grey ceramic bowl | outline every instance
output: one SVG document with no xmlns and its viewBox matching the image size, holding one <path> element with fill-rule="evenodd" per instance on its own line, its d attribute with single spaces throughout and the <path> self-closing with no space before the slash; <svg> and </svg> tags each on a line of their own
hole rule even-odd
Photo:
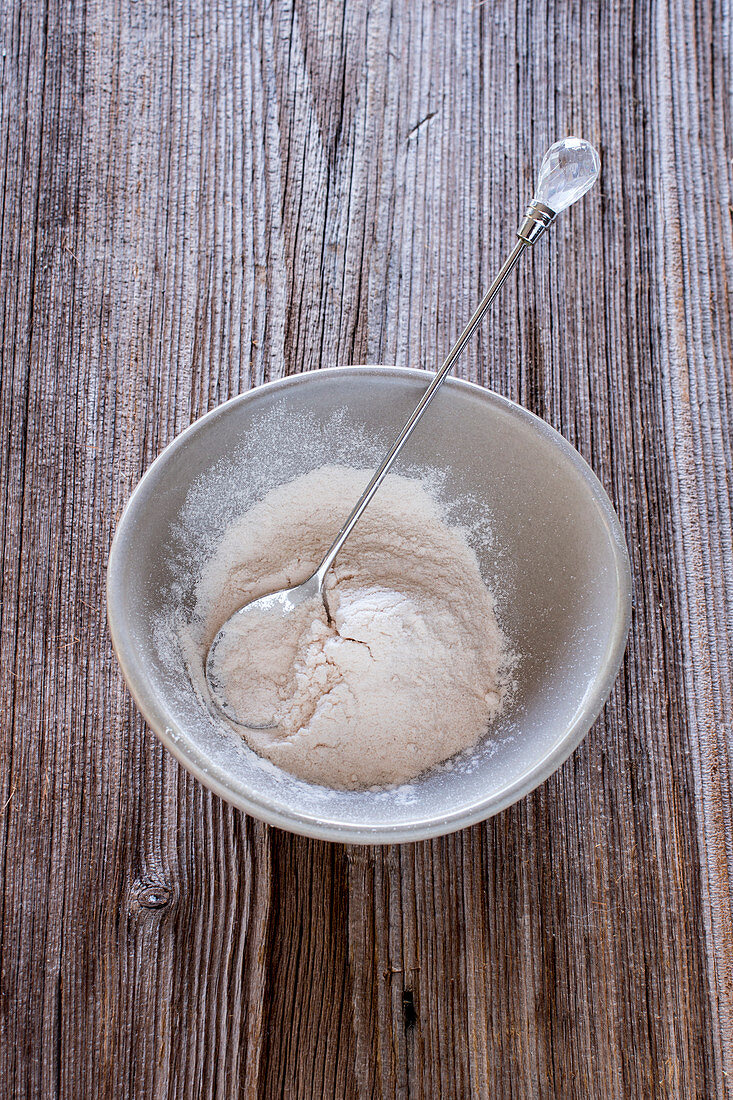
<svg viewBox="0 0 733 1100">
<path fill-rule="evenodd" d="M 213 791 L 252 815 L 291 831 L 337 841 L 371 843 L 411 841 L 446 833 L 482 820 L 513 803 L 546 779 L 575 749 L 596 718 L 614 682 L 624 650 L 630 615 L 630 569 L 621 527 L 603 488 L 579 454 L 552 428 L 511 401 L 471 384 L 449 378 L 410 442 L 396 472 L 430 476 L 451 517 L 467 526 L 486 578 L 496 593 L 500 620 L 519 656 L 516 698 L 481 746 L 453 766 L 391 791 L 339 792 L 305 783 L 258 759 L 235 734 L 220 729 L 195 695 L 170 630 L 171 616 L 190 608 L 198 570 L 223 526 L 275 486 L 324 463 L 375 465 L 427 386 L 423 372 L 385 367 L 352 367 L 324 370 L 270 383 L 225 403 L 185 430 L 150 467 L 132 496 L 117 529 L 108 566 L 108 614 L 113 643 L 127 682 L 146 721 L 180 762 Z"/>
</svg>

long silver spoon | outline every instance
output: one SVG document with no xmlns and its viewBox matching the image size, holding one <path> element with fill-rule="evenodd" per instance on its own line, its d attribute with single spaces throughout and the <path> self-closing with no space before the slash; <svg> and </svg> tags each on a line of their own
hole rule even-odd
<svg viewBox="0 0 733 1100">
<path fill-rule="evenodd" d="M 262 709 L 262 714 L 242 714 L 223 693 L 222 660 L 239 646 L 248 629 L 260 630 L 263 623 L 272 623 L 273 617 L 286 618 L 307 602 L 324 601 L 323 588 L 326 574 L 357 522 L 377 491 L 402 449 L 508 276 L 527 247 L 533 245 L 554 220 L 557 214 L 581 198 L 593 185 L 599 174 L 600 160 L 596 150 L 585 140 L 569 137 L 553 144 L 544 156 L 540 169 L 536 191 L 518 231 L 518 240 L 483 299 L 447 356 L 345 522 L 315 573 L 299 585 L 262 596 L 242 606 L 225 622 L 213 640 L 206 659 L 205 674 L 213 703 L 225 717 L 239 725 L 253 729 L 274 728 L 275 701 L 263 704 L 260 697 L 252 710 Z"/>
</svg>

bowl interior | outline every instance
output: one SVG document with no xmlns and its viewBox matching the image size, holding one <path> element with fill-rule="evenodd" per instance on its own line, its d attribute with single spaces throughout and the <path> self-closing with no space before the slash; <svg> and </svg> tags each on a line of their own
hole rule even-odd
<svg viewBox="0 0 733 1100">
<path fill-rule="evenodd" d="M 598 481 L 577 453 L 553 430 L 526 411 L 488 391 L 449 378 L 407 446 L 395 472 L 429 477 L 450 518 L 465 526 L 496 599 L 498 618 L 519 656 L 516 696 L 479 748 L 452 766 L 390 792 L 336 792 L 305 783 L 260 760 L 237 735 L 221 730 L 192 690 L 175 638 L 174 621 L 191 604 L 198 571 L 224 527 L 275 486 L 323 464 L 376 465 L 427 385 L 421 371 L 354 367 L 300 375 L 235 398 L 197 422 L 164 451 L 142 479 L 119 524 L 109 563 L 108 606 L 113 639 L 126 679 L 148 723 L 185 766 L 216 791 L 244 809 L 282 827 L 331 839 L 373 842 L 410 840 L 446 832 L 492 814 L 533 788 L 567 757 L 591 725 L 612 685 L 623 651 L 629 619 L 629 563 L 618 521 Z"/>
</svg>

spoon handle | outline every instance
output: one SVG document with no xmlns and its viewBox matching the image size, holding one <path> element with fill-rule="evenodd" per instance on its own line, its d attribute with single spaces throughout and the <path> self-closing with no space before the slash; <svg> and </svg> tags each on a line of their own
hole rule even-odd
<svg viewBox="0 0 733 1100">
<path fill-rule="evenodd" d="M 485 296 L 449 353 L 402 429 L 339 532 L 319 568 L 317 573 L 320 583 L 355 525 L 370 502 L 429 405 L 508 276 L 528 246 L 526 240 L 520 239 L 508 257 Z"/>
<path fill-rule="evenodd" d="M 320 589 L 328 569 L 389 471 L 400 452 L 510 273 L 527 247 L 534 244 L 556 217 L 556 213 L 578 200 L 592 185 L 597 177 L 600 163 L 596 152 L 588 143 L 576 138 L 567 138 L 551 147 L 543 159 L 538 181 L 537 196 L 530 204 L 518 232 L 518 240 L 479 305 L 405 424 L 342 527 L 315 574 Z"/>
</svg>

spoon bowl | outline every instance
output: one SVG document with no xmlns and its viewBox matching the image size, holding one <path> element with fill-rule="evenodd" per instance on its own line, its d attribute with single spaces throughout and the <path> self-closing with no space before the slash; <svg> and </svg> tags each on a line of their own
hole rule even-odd
<svg viewBox="0 0 733 1100">
<path fill-rule="evenodd" d="M 276 716 L 281 701 L 273 689 L 266 660 L 259 681 L 253 676 L 254 689 L 239 705 L 235 703 L 231 692 L 227 688 L 227 667 L 230 659 L 241 665 L 244 660 L 249 664 L 261 663 L 261 648 L 253 644 L 264 629 L 277 631 L 283 620 L 291 620 L 300 609 L 323 601 L 322 574 L 319 570 L 305 581 L 296 586 L 266 594 L 240 607 L 222 626 L 212 642 L 206 658 L 205 673 L 211 701 L 224 717 L 236 725 L 255 730 L 272 729 L 277 727 Z"/>
</svg>

